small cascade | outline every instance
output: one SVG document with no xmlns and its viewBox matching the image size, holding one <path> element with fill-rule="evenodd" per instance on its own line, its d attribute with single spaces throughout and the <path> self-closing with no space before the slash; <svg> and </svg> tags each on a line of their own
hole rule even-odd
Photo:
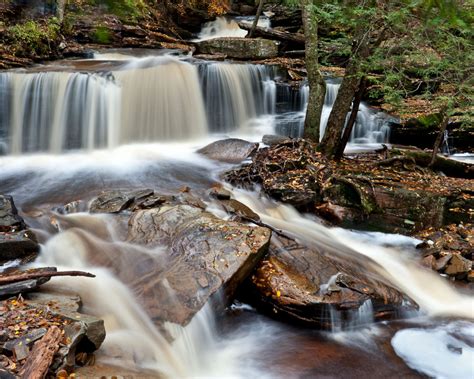
<svg viewBox="0 0 474 379">
<path fill-rule="evenodd" d="M 473 318 L 472 310 L 474 306 L 474 299 L 470 296 L 457 291 L 443 278 L 431 271 L 423 268 L 415 258 L 401 255 L 399 251 L 382 245 L 374 246 L 364 241 L 366 235 L 338 228 L 327 228 L 300 214 L 290 206 L 276 203 L 258 197 L 253 193 L 242 190 L 233 189 L 233 193 L 235 198 L 249 207 L 258 214 L 263 222 L 279 230 L 283 230 L 291 236 L 304 243 L 317 248 L 341 259 L 354 258 L 366 267 L 371 265 L 373 271 L 385 282 L 400 290 L 412 299 L 420 306 L 420 310 L 430 315 L 439 315 L 463 317 L 469 319 Z M 336 313 L 328 316 L 334 318 L 334 322 L 345 319 L 356 324 L 362 323 L 369 318 L 371 304 L 364 304 L 357 314 L 346 317 Z M 430 288 L 425 287 L 429 281 Z M 374 239 L 378 236 L 375 232 Z"/>
<path fill-rule="evenodd" d="M 388 142 L 390 131 L 387 120 L 387 115 L 381 112 L 377 112 L 371 109 L 366 104 L 360 103 L 359 110 L 356 121 L 351 134 L 350 142 L 355 143 L 381 143 Z"/>
<path fill-rule="evenodd" d="M 200 73 L 210 131 L 217 132 L 228 132 L 243 126 L 251 119 L 263 114 L 271 114 L 275 111 L 276 88 L 273 78 L 273 68 L 262 65 L 250 65 L 223 63 L 211 63 L 200 66 Z"/>
<path fill-rule="evenodd" d="M 449 134 L 448 130 L 445 130 L 443 135 L 442 150 L 443 153 L 449 155 L 451 155 L 451 150 L 449 144 Z"/>
<path fill-rule="evenodd" d="M 364 327 L 371 326 L 374 322 L 374 313 L 372 301 L 368 299 L 356 309 L 348 310 L 340 310 L 330 304 L 323 312 L 322 319 L 326 320 L 329 330 L 333 333 L 337 333 L 351 331 L 355 331 Z"/>
<path fill-rule="evenodd" d="M 363 144 L 388 142 L 390 131 L 388 124 L 388 116 L 382 112 L 378 112 L 372 109 L 364 103 L 360 103 L 358 115 L 349 142 Z M 304 120 L 309 97 L 309 85 L 303 84 L 298 92 L 298 100 L 295 102 L 303 105 L 294 122 L 290 122 L 289 132 L 285 129 L 282 134 L 289 135 L 293 137 L 302 136 L 304 127 Z M 325 100 L 321 116 L 320 131 L 320 140 L 324 135 L 329 117 L 340 87 L 340 82 L 329 78 L 326 82 L 326 89 Z"/>
<path fill-rule="evenodd" d="M 6 140 L 8 133 L 8 127 L 10 116 L 10 106 L 11 84 L 11 75 L 8 73 L 0 74 L 0 155 L 6 154 L 8 150 Z"/>
<path fill-rule="evenodd" d="M 320 127 L 320 141 L 324 135 L 329 117 L 330 114 L 338 93 L 340 87 L 340 83 L 330 80 L 326 80 L 326 88 L 325 99 L 323 108 L 321 116 Z M 308 95 L 306 97 L 308 100 L 309 96 L 309 86 L 305 85 L 303 86 L 307 88 Z M 307 100 L 305 106 L 305 112 L 307 105 Z"/>
<path fill-rule="evenodd" d="M 303 135 L 306 113 L 309 97 L 309 86 L 306 84 L 302 84 L 297 91 L 288 86 L 280 87 L 278 104 L 282 103 L 288 106 L 282 110 L 284 111 L 278 116 L 277 129 L 278 133 L 295 138 Z M 335 101 L 340 84 L 332 80 L 326 80 L 326 89 L 325 100 L 321 116 L 320 131 L 321 139 L 324 134 L 330 112 Z M 291 108 L 287 105 L 291 103 Z"/>
<path fill-rule="evenodd" d="M 210 39 L 214 38 L 227 37 L 245 37 L 248 32 L 240 28 L 237 22 L 239 21 L 252 24 L 254 18 L 252 17 L 239 18 L 234 20 L 229 18 L 223 17 L 217 17 L 216 20 L 205 23 L 202 27 L 197 39 L 195 39 L 196 42 Z M 257 25 L 260 27 L 269 28 L 270 26 L 270 20 L 265 17 L 260 17 Z"/>
</svg>

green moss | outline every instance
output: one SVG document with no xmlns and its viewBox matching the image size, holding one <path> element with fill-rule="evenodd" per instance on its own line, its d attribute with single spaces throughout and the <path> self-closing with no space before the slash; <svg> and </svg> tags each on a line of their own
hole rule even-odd
<svg viewBox="0 0 474 379">
<path fill-rule="evenodd" d="M 94 32 L 92 36 L 93 41 L 100 44 L 108 44 L 111 42 L 112 36 L 110 31 L 107 27 L 103 26 L 98 26 Z"/>
<path fill-rule="evenodd" d="M 59 42 L 60 30 L 60 25 L 57 19 L 54 17 L 49 19 L 44 23 L 34 21 L 30 21 L 12 26 L 7 29 L 7 37 L 10 41 L 16 54 L 21 55 L 37 55 L 41 56 L 49 54 L 55 49 L 58 42 Z"/>
<path fill-rule="evenodd" d="M 118 16 L 120 19 L 130 21 L 136 21 L 142 14 L 145 6 L 142 0 L 96 0 L 92 2 L 98 5 L 105 4 L 108 10 L 112 13 Z"/>
<path fill-rule="evenodd" d="M 438 127 L 440 124 L 442 120 L 442 115 L 440 114 L 427 114 L 429 115 L 424 115 L 419 117 L 418 120 L 419 124 L 423 127 L 428 128 Z"/>
</svg>

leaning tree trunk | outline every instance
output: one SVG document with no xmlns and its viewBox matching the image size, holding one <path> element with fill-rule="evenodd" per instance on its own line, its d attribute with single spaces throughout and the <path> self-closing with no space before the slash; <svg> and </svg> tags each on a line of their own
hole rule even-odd
<svg viewBox="0 0 474 379">
<path fill-rule="evenodd" d="M 369 57 L 375 48 L 379 46 L 386 36 L 386 28 L 379 29 L 374 22 L 370 27 L 373 30 L 361 29 L 357 33 L 356 39 L 352 49 L 351 57 L 347 66 L 346 71 L 333 107 L 330 114 L 324 135 L 319 148 L 322 153 L 329 159 L 334 159 L 336 155 L 337 151 L 344 150 L 345 144 L 342 145 L 342 135 L 347 115 L 350 110 L 353 99 L 360 82 L 360 69 L 361 63 Z M 371 35 L 376 29 L 378 33 L 378 37 L 374 43 L 370 44 Z"/>
<path fill-rule="evenodd" d="M 302 19 L 305 36 L 305 55 L 307 74 L 309 89 L 309 96 L 304 127 L 304 136 L 318 143 L 320 139 L 320 127 L 321 115 L 324 103 L 326 88 L 324 80 L 319 70 L 318 57 L 318 23 L 316 18 L 312 14 L 311 8 L 314 2 L 310 0 L 302 0 Z"/>
<path fill-rule="evenodd" d="M 256 15 L 249 33 L 247 37 L 250 38 L 252 38 L 255 32 L 255 30 L 258 24 L 258 22 L 263 10 L 264 0 L 259 0 L 259 3 Z"/>
<path fill-rule="evenodd" d="M 346 126 L 345 126 L 341 141 L 338 145 L 335 155 L 335 160 L 339 161 L 343 156 L 344 150 L 349 140 L 354 125 L 356 121 L 359 108 L 362 98 L 364 90 L 365 90 L 366 82 L 365 78 L 361 78 L 358 89 L 355 95 L 350 116 Z"/>
<path fill-rule="evenodd" d="M 442 113 L 443 117 L 440 125 L 440 129 L 439 131 L 433 147 L 432 158 L 431 156 L 431 161 L 428 167 L 433 167 L 434 163 L 435 165 L 437 155 L 443 141 L 445 132 L 446 131 L 449 119 L 448 113 L 446 109 L 444 109 Z"/>
</svg>

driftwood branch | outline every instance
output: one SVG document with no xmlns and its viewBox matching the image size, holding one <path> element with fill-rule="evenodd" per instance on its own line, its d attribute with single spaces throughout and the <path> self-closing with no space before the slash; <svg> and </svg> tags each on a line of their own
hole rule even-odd
<svg viewBox="0 0 474 379">
<path fill-rule="evenodd" d="M 0 285 L 18 282 L 26 280 L 57 276 L 74 276 L 95 277 L 95 275 L 91 273 L 80 271 L 64 271 L 60 272 L 50 271 L 37 272 L 27 273 L 29 272 L 18 274 L 6 275 L 0 276 Z"/>
<path fill-rule="evenodd" d="M 37 341 L 34 345 L 33 348 L 20 372 L 20 378 L 37 379 L 43 379 L 46 375 L 49 368 L 52 363 L 54 355 L 58 350 L 62 337 L 60 328 L 56 326 L 51 326 L 41 340 Z"/>
<path fill-rule="evenodd" d="M 286 233 L 279 229 L 275 228 L 270 225 L 263 222 L 259 220 L 256 220 L 246 216 L 240 214 L 238 215 L 242 220 L 246 221 L 251 222 L 259 226 L 267 228 L 274 232 L 278 235 L 286 238 L 291 240 L 295 240 L 295 238 Z"/>
</svg>

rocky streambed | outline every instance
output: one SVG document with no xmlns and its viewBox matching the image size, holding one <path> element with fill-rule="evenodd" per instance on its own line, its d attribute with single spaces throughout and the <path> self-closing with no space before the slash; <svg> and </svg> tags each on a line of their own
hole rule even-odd
<svg viewBox="0 0 474 379">
<path fill-rule="evenodd" d="M 417 301 L 386 276 L 379 260 L 361 257 L 323 228 L 310 223 L 313 235 L 307 236 L 267 215 L 260 205 L 246 202 L 240 193 L 217 183 L 213 186 L 196 190 L 184 187 L 172 194 L 150 189 L 107 190 L 86 201 L 77 201 L 58 207 L 48 216 L 56 245 L 44 239 L 41 230 L 30 230 L 20 216 L 11 197 L 3 196 L 1 205 L 2 239 L 0 250 L 5 266 L 0 278 L 39 272 L 36 278 L 0 285 L 3 332 L 1 346 L 1 357 L 5 375 L 20 375 L 28 369 L 41 346 L 54 338 L 47 367 L 50 373 L 73 373 L 79 366 L 94 364 L 93 352 L 103 343 L 110 321 L 87 315 L 91 307 L 83 308 L 78 294 L 71 293 L 75 281 L 94 281 L 98 278 L 69 278 L 69 292 L 55 284 L 55 268 L 43 268 L 25 272 L 23 266 L 38 254 L 37 232 L 46 243 L 45 252 L 64 256 L 55 262 L 82 262 L 78 268 L 100 274 L 104 268 L 128 288 L 133 299 L 144 311 L 166 344 L 177 339 L 168 325 L 190 326 L 210 303 L 215 311 L 222 312 L 236 297 L 278 320 L 313 328 L 334 331 L 359 328 L 378 320 L 398 319 L 418 309 Z M 260 188 L 261 192 L 323 218 L 322 224 L 353 226 L 378 225 L 380 230 L 404 232 L 426 241 L 418 245 L 418 264 L 434 268 L 449 277 L 469 283 L 472 279 L 472 215 L 469 207 L 472 200 L 472 180 L 446 177 L 422 168 L 412 161 L 399 158 L 389 167 L 385 164 L 390 158 L 387 152 L 348 158 L 337 164 L 325 161 L 307 141 L 265 137 L 270 146 L 256 151 L 256 144 L 238 140 L 222 141 L 202 149 L 200 153 L 227 161 L 236 162 L 251 156 L 252 161 L 223 175 L 232 183 Z M 128 367 L 142 370 L 140 359 L 132 358 Z M 270 211 L 277 205 L 268 203 L 266 207 Z M 52 277 L 50 284 L 42 285 Z"/>
</svg>

